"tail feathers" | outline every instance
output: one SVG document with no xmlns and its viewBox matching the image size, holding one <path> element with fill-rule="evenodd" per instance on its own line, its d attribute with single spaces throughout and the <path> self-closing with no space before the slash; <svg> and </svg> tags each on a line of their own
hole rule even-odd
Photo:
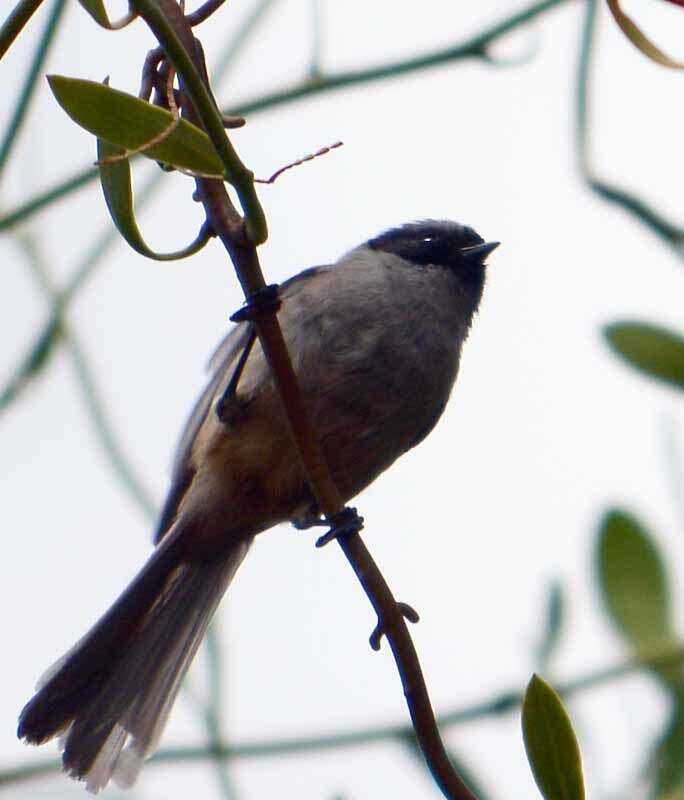
<svg viewBox="0 0 684 800">
<path fill-rule="evenodd" d="M 133 783 L 145 759 L 155 748 L 182 681 L 222 597 L 252 541 L 242 541 L 210 562 L 179 562 L 178 531 L 171 531 L 156 549 L 137 577 L 96 625 L 44 677 L 37 692 L 20 715 L 18 735 L 32 743 L 40 743 L 60 734 L 64 768 L 73 777 L 86 781 L 88 791 L 97 792 L 112 778 L 124 787 Z"/>
</svg>

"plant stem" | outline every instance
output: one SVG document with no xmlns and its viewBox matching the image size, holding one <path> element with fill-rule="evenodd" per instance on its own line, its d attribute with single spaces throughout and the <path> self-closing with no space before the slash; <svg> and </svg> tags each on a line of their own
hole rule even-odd
<svg viewBox="0 0 684 800">
<path fill-rule="evenodd" d="M 40 5 L 43 0 L 20 0 L 1 27 L 0 28 L 0 61 L 23 28 Z"/>
<path fill-rule="evenodd" d="M 66 6 L 66 0 L 55 0 L 53 7 L 42 36 L 39 42 L 11 118 L 7 126 L 0 148 L 0 175 L 2 174 L 27 112 L 45 61 L 50 46 L 54 39 L 60 19 Z M 0 59 L 2 54 L 0 41 Z"/>
<path fill-rule="evenodd" d="M 219 750 L 205 747 L 182 746 L 162 749 L 150 759 L 150 765 L 209 761 L 217 758 L 226 759 L 268 758 L 300 754 L 304 752 L 320 752 L 390 741 L 405 741 L 412 737 L 412 727 L 406 724 L 382 725 L 371 726 L 344 733 L 322 734 L 318 733 L 305 736 L 294 736 L 272 741 L 245 742 L 223 747 Z M 554 687 L 565 698 L 613 682 L 642 670 L 681 664 L 684 659 L 684 647 L 678 646 L 655 651 L 588 674 Z M 524 694 L 517 688 L 497 694 L 489 699 L 439 715 L 436 720 L 441 727 L 451 727 L 510 713 L 518 709 Z M 57 772 L 60 766 L 56 759 L 46 759 L 27 766 L 10 768 L 0 772 L 0 788 Z"/>
</svg>

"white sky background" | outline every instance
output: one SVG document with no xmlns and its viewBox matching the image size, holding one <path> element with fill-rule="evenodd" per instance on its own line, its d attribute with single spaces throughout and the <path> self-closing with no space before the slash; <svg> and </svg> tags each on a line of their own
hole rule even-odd
<svg viewBox="0 0 684 800">
<path fill-rule="evenodd" d="M 357 500 L 367 523 L 366 540 L 398 597 L 416 606 L 423 620 L 412 630 L 437 710 L 449 711 L 526 684 L 532 671 L 549 581 L 561 579 L 568 599 L 568 619 L 551 678 L 564 681 L 620 661 L 623 649 L 603 618 L 592 578 L 592 550 L 597 520 L 609 503 L 625 503 L 651 525 L 676 566 L 682 555 L 681 522 L 665 441 L 670 434 L 684 447 L 682 400 L 634 374 L 613 358 L 600 339 L 600 325 L 625 316 L 655 320 L 681 329 L 684 267 L 650 232 L 586 191 L 577 174 L 573 145 L 576 60 L 583 6 L 576 2 L 551 13 L 495 50 L 509 57 L 537 48 L 533 61 L 505 70 L 470 61 L 304 101 L 255 117 L 232 138 L 243 160 L 264 178 L 287 162 L 342 138 L 346 147 L 293 171 L 260 192 L 271 228 L 261 259 L 270 280 L 279 281 L 307 266 L 330 261 L 385 227 L 424 217 L 454 218 L 503 243 L 492 259 L 484 301 L 466 350 L 456 391 L 437 431 Z M 41 672 L 102 613 L 147 556 L 150 527 L 115 478 L 94 436 L 69 360 L 63 351 L 0 420 L 4 557 L 0 562 L 5 652 L 0 701 L 0 765 L 8 766 L 55 753 L 55 746 L 30 751 L 14 738 L 16 717 Z M 314 550 L 314 535 L 280 528 L 258 540 L 220 612 L 227 657 L 226 728 L 230 742 L 340 730 L 407 719 L 400 683 L 386 645 L 378 656 L 366 644 L 375 621 L 368 602 L 337 547 Z M 68 315 L 92 363 L 120 442 L 160 502 L 175 439 L 203 379 L 202 368 L 242 296 L 220 246 L 212 242 L 198 258 L 173 264 L 150 263 L 119 244 L 79 296 Z M 682 210 L 682 76 L 650 65 L 619 33 L 602 8 L 594 102 L 594 158 L 603 176 L 636 190 L 674 217 Z M 399 4 L 321 2 L 323 69 L 363 66 L 453 43 L 523 5 L 497 2 Z M 419 765 L 396 745 L 238 763 L 231 769 L 242 798 L 432 798 L 439 795 Z M 573 699 L 569 706 L 580 736 L 590 797 L 609 797 L 628 786 L 663 718 L 664 706 L 647 678 L 634 677 Z M 94 142 L 64 115 L 43 86 L 1 193 L 6 209 L 94 158 Z M 240 99 L 300 77 L 310 61 L 311 4 L 283 0 L 266 19 L 220 93 L 221 100 Z M 99 80 L 108 73 L 114 87 L 137 92 L 139 64 L 152 41 L 141 22 L 118 34 L 103 32 L 73 3 L 48 62 L 48 71 Z M 491 797 L 516 800 L 536 793 L 525 759 L 517 714 L 448 730 L 447 743 L 474 771 Z M 108 218 L 95 184 L 28 224 L 55 276 L 64 281 Z M 47 312 L 18 248 L 6 236 L 0 243 L 4 287 L 0 297 L 0 379 L 5 383 Z M 166 189 L 141 217 L 140 225 L 151 246 L 168 251 L 190 240 L 200 219 L 186 178 L 171 175 Z M 215 796 L 215 775 L 205 766 L 147 767 L 135 797 Z M 669 50 L 682 55 L 683 13 L 674 6 L 653 2 L 628 5 Z M 231 2 L 199 31 L 211 63 L 246 8 Z M 16 85 L 47 13 L 45 8 L 0 68 L 4 85 Z M 186 700 L 179 701 L 162 744 L 200 742 L 202 729 Z M 59 777 L 4 791 L 7 797 L 78 797 L 81 787 Z"/>
</svg>

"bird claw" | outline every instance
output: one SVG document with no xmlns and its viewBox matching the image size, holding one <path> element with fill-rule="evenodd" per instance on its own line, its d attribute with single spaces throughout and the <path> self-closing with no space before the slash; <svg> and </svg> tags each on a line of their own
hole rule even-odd
<svg viewBox="0 0 684 800">
<path fill-rule="evenodd" d="M 376 651 L 380 649 L 382 637 L 386 634 L 386 629 L 383 621 L 380 618 L 369 639 L 369 642 L 372 649 Z M 412 623 L 417 623 L 420 618 L 418 613 L 409 604 L 402 602 L 396 602 L 397 608 L 405 619 Z"/>
<path fill-rule="evenodd" d="M 326 518 L 325 524 L 330 526 L 329 531 L 325 534 L 317 539 L 315 547 L 319 548 L 340 537 L 354 533 L 358 533 L 362 530 L 364 521 L 362 517 L 358 515 L 356 508 L 350 507 L 344 507 L 342 510 Z"/>
</svg>

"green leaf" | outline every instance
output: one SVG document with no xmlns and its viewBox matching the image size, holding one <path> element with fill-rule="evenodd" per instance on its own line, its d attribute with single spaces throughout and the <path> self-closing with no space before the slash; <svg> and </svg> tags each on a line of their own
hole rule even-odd
<svg viewBox="0 0 684 800">
<path fill-rule="evenodd" d="M 101 183 L 106 203 L 113 221 L 122 236 L 135 251 L 154 260 L 163 261 L 177 260 L 193 254 L 206 244 L 208 236 L 202 234 L 189 246 L 179 251 L 168 253 L 157 253 L 150 249 L 144 240 L 138 228 L 134 213 L 130 166 L 128 158 L 118 158 L 127 151 L 98 138 L 97 143 L 98 163 Z"/>
<path fill-rule="evenodd" d="M 171 113 L 131 95 L 95 82 L 52 75 L 47 78 L 57 100 L 67 113 L 81 126 L 99 138 L 130 151 L 142 150 L 143 155 L 171 166 L 203 175 L 221 178 L 223 174 L 223 166 L 209 138 L 202 130 L 182 119 L 173 127 L 174 118 Z"/>
<path fill-rule="evenodd" d="M 657 747 L 654 758 L 656 791 L 653 796 L 661 798 L 672 797 L 675 793 L 682 797 L 684 786 L 684 688 L 680 687 L 671 692 L 672 707 L 667 727 L 663 736 Z"/>
<path fill-rule="evenodd" d="M 97 23 L 108 30 L 117 30 L 124 27 L 132 21 L 136 17 L 135 13 L 129 13 L 119 21 L 115 22 L 111 22 L 107 14 L 104 4 L 101 0 L 78 0 L 80 4 Z"/>
<path fill-rule="evenodd" d="M 633 516 L 619 510 L 612 510 L 606 514 L 599 529 L 597 547 L 597 560 L 598 578 L 606 608 L 614 624 L 631 646 L 637 651 L 645 647 L 662 644 L 675 638 L 671 625 L 669 592 L 663 561 L 652 538 Z"/>
<path fill-rule="evenodd" d="M 625 321 L 612 324 L 605 328 L 604 333 L 614 350 L 632 366 L 653 377 L 684 390 L 684 338 L 666 329 L 646 323 Z"/>
<path fill-rule="evenodd" d="M 537 675 L 532 676 L 525 693 L 522 709 L 522 720 L 523 736 L 528 759 L 538 788 L 546 800 L 584 800 L 585 796 L 580 751 L 570 719 L 559 697 L 553 689 Z"/>
</svg>

